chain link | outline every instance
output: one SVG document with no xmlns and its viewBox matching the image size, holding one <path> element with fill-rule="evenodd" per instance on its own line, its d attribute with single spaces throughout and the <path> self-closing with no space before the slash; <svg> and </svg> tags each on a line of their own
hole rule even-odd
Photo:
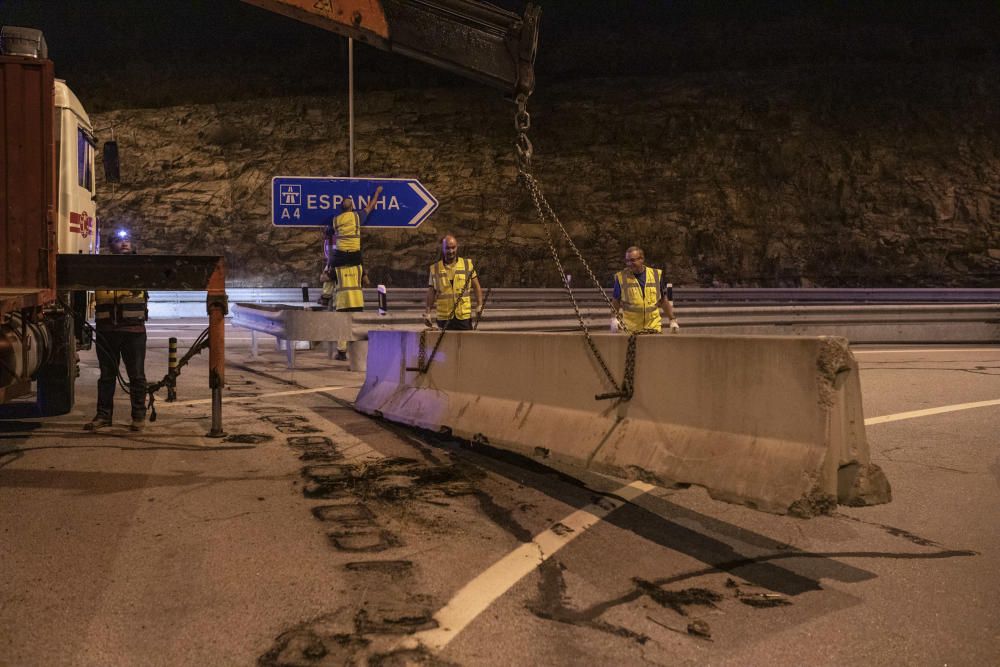
<svg viewBox="0 0 1000 667">
<path fill-rule="evenodd" d="M 616 310 L 611 300 L 570 235 L 548 202 L 531 171 L 532 144 L 526 133 L 530 126 L 530 116 L 527 111 L 527 95 L 521 93 L 516 99 L 515 128 L 518 132 L 516 144 L 518 176 L 529 192 L 544 230 L 548 246 L 591 352 L 614 391 L 596 395 L 596 400 L 615 399 L 619 402 L 626 402 L 632 399 L 635 383 L 637 336 L 659 332 L 652 329 L 630 331 L 625 323 L 621 310 Z M 569 282 L 553 238 L 549 223 L 554 223 L 580 263 L 584 268 L 594 286 L 602 296 L 616 319 L 619 329 L 629 333 L 627 347 L 624 378 L 620 386 L 613 376 L 591 335 Z"/>
</svg>

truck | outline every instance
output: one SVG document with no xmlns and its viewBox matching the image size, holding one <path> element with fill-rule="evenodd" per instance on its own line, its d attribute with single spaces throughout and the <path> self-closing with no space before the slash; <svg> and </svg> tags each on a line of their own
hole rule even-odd
<svg viewBox="0 0 1000 667">
<path fill-rule="evenodd" d="M 0 404 L 30 393 L 32 380 L 37 383 L 37 403 L 41 415 L 63 414 L 72 408 L 77 367 L 77 348 L 89 348 L 88 330 L 81 326 L 87 309 L 87 292 L 59 292 L 56 283 L 56 254 L 93 254 L 99 250 L 95 197 L 95 137 L 91 120 L 77 97 L 62 80 L 56 80 L 43 35 L 36 29 L 4 27 L 0 31 L 0 87 L 3 91 L 0 113 L 0 155 L 0 189 L 2 217 L 0 232 L 0 360 Z"/>
<path fill-rule="evenodd" d="M 94 169 L 97 143 L 93 127 L 81 102 L 63 81 L 56 79 L 44 37 L 39 30 L 7 26 L 0 29 L 0 216 L 0 417 L 6 404 L 35 392 L 37 413 L 44 416 L 63 414 L 72 410 L 79 349 L 90 349 L 91 337 L 85 323 L 89 309 L 89 289 L 209 289 L 209 314 L 219 337 L 210 349 L 213 357 L 213 402 L 221 388 L 222 368 L 221 311 L 226 309 L 221 258 L 166 256 L 121 257 L 81 261 L 100 252 Z M 522 104 L 533 91 L 540 9 L 529 2 L 520 15 L 477 0 L 348 0 L 322 4 L 311 0 L 242 0 L 273 13 L 284 15 L 385 50 L 415 58 L 499 89 Z M 118 172 L 116 145 L 105 144 L 105 167 L 110 172 Z"/>
</svg>

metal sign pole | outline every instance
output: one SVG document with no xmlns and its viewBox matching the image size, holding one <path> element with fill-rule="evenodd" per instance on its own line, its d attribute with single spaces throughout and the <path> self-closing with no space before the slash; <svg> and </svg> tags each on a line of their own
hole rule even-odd
<svg viewBox="0 0 1000 667">
<path fill-rule="evenodd" d="M 349 86 L 348 112 L 349 120 L 349 176 L 354 177 L 354 75 L 353 38 L 349 38 L 348 45 Z"/>
</svg>

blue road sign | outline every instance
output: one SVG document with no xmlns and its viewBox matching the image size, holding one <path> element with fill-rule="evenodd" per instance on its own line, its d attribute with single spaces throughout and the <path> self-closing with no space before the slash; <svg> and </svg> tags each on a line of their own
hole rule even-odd
<svg viewBox="0 0 1000 667">
<path fill-rule="evenodd" d="M 368 205 L 377 187 L 381 185 L 383 190 L 375 206 L 364 225 L 367 228 L 416 228 L 436 210 L 438 202 L 417 179 L 371 178 L 309 177 L 279 176 L 272 179 L 272 224 L 285 227 L 326 226 L 339 213 L 344 199 L 351 198 L 358 210 Z"/>
</svg>

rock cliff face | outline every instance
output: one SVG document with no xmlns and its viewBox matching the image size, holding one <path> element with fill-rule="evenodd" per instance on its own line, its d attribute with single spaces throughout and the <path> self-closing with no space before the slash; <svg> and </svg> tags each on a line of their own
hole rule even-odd
<svg viewBox="0 0 1000 667">
<path fill-rule="evenodd" d="M 935 71 L 932 66 L 866 64 L 825 69 L 813 67 L 683 77 L 598 80 L 543 87 L 531 102 L 534 170 L 552 207 L 601 281 L 607 283 L 628 245 L 643 246 L 650 265 L 666 266 L 673 283 L 687 285 L 831 286 L 1000 286 L 1000 113 L 990 100 L 1000 99 L 1000 71 Z M 114 126 L 122 156 L 122 184 L 100 184 L 99 213 L 104 230 L 123 224 L 134 229 L 143 252 L 226 254 L 231 284 L 240 286 L 317 284 L 322 258 L 319 230 L 276 228 L 270 225 L 270 178 L 275 175 L 342 176 L 348 172 L 347 110 L 345 97 L 298 97 L 95 113 L 96 127 Z M 419 178 L 440 201 L 440 209 L 416 231 L 369 230 L 364 237 L 366 267 L 373 281 L 398 286 L 422 286 L 441 233 L 457 234 L 463 253 L 477 259 L 487 286 L 557 286 L 559 276 L 531 201 L 517 184 L 513 155 L 513 106 L 486 88 L 364 92 L 356 102 L 356 174 Z M 585 284 L 585 270 L 562 239 L 556 244 L 575 285 Z"/>
</svg>

